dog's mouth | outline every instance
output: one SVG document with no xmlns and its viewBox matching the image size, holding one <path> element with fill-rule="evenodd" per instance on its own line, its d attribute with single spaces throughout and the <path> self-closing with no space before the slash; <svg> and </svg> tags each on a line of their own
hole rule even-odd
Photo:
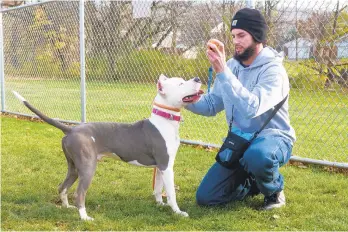
<svg viewBox="0 0 348 232">
<path fill-rule="evenodd" d="M 182 100 L 183 102 L 188 103 L 192 103 L 198 101 L 201 96 L 204 92 L 203 90 L 199 90 L 196 94 L 185 96 Z"/>
</svg>

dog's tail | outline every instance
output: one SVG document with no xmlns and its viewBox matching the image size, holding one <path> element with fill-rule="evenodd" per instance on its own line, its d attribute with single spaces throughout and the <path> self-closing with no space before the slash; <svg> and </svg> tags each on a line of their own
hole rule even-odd
<svg viewBox="0 0 348 232">
<path fill-rule="evenodd" d="M 38 116 L 44 121 L 53 126 L 61 130 L 66 134 L 71 131 L 71 127 L 68 126 L 58 121 L 48 117 L 35 108 L 30 104 L 27 101 L 27 100 L 18 93 L 16 91 L 12 91 L 15 96 L 28 108 L 34 113 Z"/>
</svg>

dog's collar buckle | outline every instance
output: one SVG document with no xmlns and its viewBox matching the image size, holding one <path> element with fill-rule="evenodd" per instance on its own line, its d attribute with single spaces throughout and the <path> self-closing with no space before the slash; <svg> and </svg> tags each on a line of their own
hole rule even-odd
<svg viewBox="0 0 348 232">
<path fill-rule="evenodd" d="M 181 122 L 181 117 L 176 115 L 171 114 L 160 110 L 156 108 L 153 108 L 152 113 L 156 114 L 157 115 L 173 121 L 176 121 Z"/>
</svg>

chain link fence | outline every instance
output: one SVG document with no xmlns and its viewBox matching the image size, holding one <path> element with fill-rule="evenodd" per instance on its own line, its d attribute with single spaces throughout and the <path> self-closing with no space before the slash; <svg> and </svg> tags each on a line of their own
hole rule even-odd
<svg viewBox="0 0 348 232">
<path fill-rule="evenodd" d="M 101 121 L 132 122 L 148 117 L 151 111 L 153 99 L 156 93 L 156 81 L 161 73 L 171 77 L 178 76 L 187 79 L 198 76 L 207 84 L 209 64 L 205 54 L 205 44 L 212 37 L 225 42 L 227 57 L 232 57 L 234 52 L 230 30 L 230 21 L 235 12 L 247 4 L 243 1 L 208 1 L 84 1 L 84 32 L 85 44 L 83 70 L 81 65 L 79 1 L 54 1 L 2 10 L 3 50 L 2 112 L 6 112 L 33 115 L 14 98 L 11 91 L 16 90 L 40 110 L 51 117 L 65 121 L 80 122 L 84 112 L 87 121 Z M 251 1 L 254 7 L 262 11 L 270 27 L 267 44 L 285 54 L 284 64 L 287 70 L 291 85 L 290 108 L 291 122 L 296 131 L 298 140 L 293 151 L 294 155 L 316 159 L 348 163 L 348 96 L 348 17 L 347 0 L 328 1 L 324 0 L 310 1 L 285 0 L 281 1 Z M 180 129 L 181 139 L 220 145 L 227 129 L 224 113 L 208 118 L 195 115 L 186 111 L 182 111 L 185 120 Z M 86 89 L 81 81 L 81 69 L 85 76 Z M 85 95 L 86 106 L 81 106 L 81 98 Z"/>
</svg>

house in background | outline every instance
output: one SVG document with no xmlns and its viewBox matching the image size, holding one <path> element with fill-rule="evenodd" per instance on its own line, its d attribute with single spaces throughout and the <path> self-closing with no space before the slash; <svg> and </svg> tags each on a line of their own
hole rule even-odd
<svg viewBox="0 0 348 232">
<path fill-rule="evenodd" d="M 175 52 L 178 54 L 181 54 L 183 58 L 190 59 L 196 59 L 198 54 L 198 50 L 196 46 L 190 47 L 187 46 L 181 42 L 181 34 L 180 30 L 177 34 L 176 39 L 176 46 L 174 50 L 173 45 L 173 32 L 171 32 L 161 41 L 159 46 L 157 42 L 152 44 L 152 48 L 156 48 L 162 51 L 167 53 L 172 54 Z M 163 36 L 164 33 L 161 33 L 158 35 Z"/>
<path fill-rule="evenodd" d="M 348 34 L 345 34 L 345 35 L 339 38 L 335 43 L 335 45 L 337 49 L 337 59 L 348 58 Z"/>
<path fill-rule="evenodd" d="M 289 60 L 304 59 L 308 59 L 312 57 L 313 57 L 314 49 L 314 43 L 309 40 L 302 38 L 298 38 L 297 41 L 295 40 L 290 41 L 284 44 L 283 46 L 283 50 L 285 55 Z"/>
<path fill-rule="evenodd" d="M 331 43 L 330 42 L 326 42 L 326 45 L 323 47 L 318 51 L 321 55 L 323 57 L 329 58 L 332 60 L 337 60 L 345 58 L 348 58 L 348 34 L 346 34 L 338 38 Z"/>
<path fill-rule="evenodd" d="M 296 40 L 289 41 L 283 45 L 283 50 L 286 57 L 290 60 L 296 60 L 296 50 L 297 52 L 297 59 L 307 59 L 318 56 L 318 54 L 322 54 L 319 56 L 330 57 L 333 59 L 337 59 L 348 58 L 348 34 L 347 34 L 335 40 L 333 46 L 330 46 L 330 43 L 327 43 L 316 52 L 316 43 L 308 39 L 300 38 L 297 39 L 297 46 L 296 44 Z"/>
</svg>

